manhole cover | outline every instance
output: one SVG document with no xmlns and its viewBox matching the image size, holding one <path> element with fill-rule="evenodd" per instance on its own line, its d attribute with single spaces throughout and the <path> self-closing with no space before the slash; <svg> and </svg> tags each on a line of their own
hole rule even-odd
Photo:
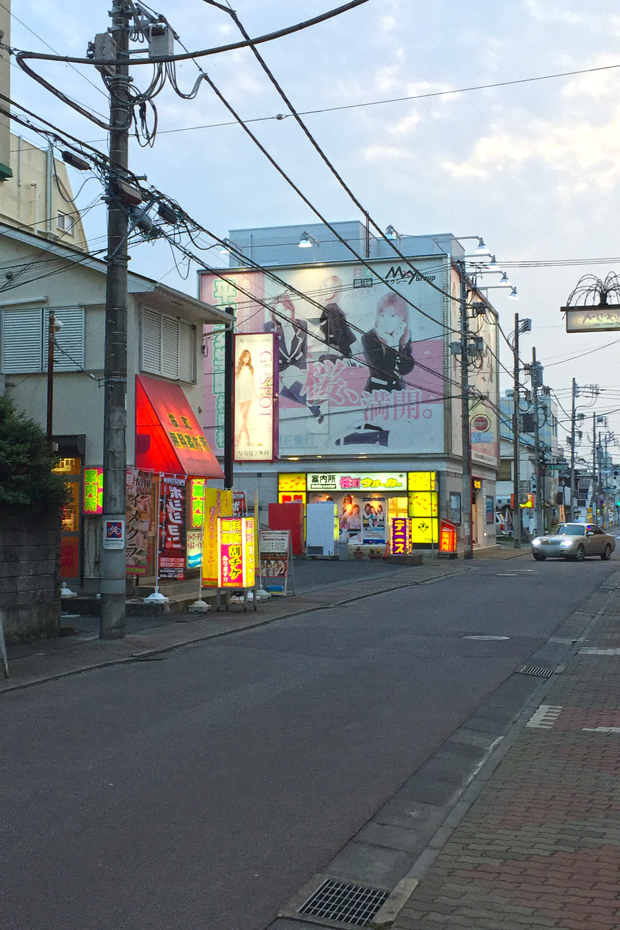
<svg viewBox="0 0 620 930">
<path fill-rule="evenodd" d="M 485 641 L 504 641 L 509 640 L 509 636 L 480 634 L 481 635 L 466 635 L 461 638 L 470 640 Z"/>
<path fill-rule="evenodd" d="M 338 881 L 330 879 L 326 879 L 306 902 L 299 908 L 298 913 L 361 927 L 367 926 L 372 920 L 385 902 L 389 895 L 388 891 Z"/>
</svg>

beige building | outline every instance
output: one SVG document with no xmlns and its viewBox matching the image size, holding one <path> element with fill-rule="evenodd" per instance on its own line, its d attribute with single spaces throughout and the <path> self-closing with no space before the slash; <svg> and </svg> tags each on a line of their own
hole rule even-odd
<svg viewBox="0 0 620 930">
<path fill-rule="evenodd" d="M 6 177 L 0 185 L 0 222 L 32 232 L 39 238 L 52 242 L 60 242 L 70 248 L 85 252 L 88 246 L 80 215 L 74 203 L 72 190 L 66 167 L 62 160 L 55 158 L 51 147 L 41 150 L 13 133 L 8 133 L 7 151 L 10 162 L 11 176 Z M 0 124 L 0 139 L 4 136 Z M 4 166 L 0 164 L 0 176 Z"/>
</svg>

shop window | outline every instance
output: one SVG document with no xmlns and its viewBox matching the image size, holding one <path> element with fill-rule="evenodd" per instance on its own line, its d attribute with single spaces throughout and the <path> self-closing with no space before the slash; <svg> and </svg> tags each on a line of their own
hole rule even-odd
<svg viewBox="0 0 620 930">
<path fill-rule="evenodd" d="M 58 372 L 79 371 L 84 368 L 84 308 L 42 309 L 20 309 L 6 308 L 1 311 L 0 321 L 1 367 L 4 374 L 42 373 L 47 371 L 49 319 L 51 311 L 63 325 L 55 337 L 54 370 Z"/>
</svg>

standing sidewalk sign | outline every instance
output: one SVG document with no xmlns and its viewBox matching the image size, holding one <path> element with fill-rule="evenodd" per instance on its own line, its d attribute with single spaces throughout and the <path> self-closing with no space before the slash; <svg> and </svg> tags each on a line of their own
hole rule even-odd
<svg viewBox="0 0 620 930">
<path fill-rule="evenodd" d="M 254 530 L 254 518 L 218 517 L 218 548 L 219 552 L 218 569 L 218 588 L 254 589 L 255 583 Z"/>
<path fill-rule="evenodd" d="M 288 579 L 290 574 L 292 582 L 293 595 L 295 591 L 292 546 L 290 530 L 265 530 L 261 529 L 259 533 L 259 559 L 261 586 L 265 579 L 272 579 L 283 586 L 283 591 L 270 591 L 273 595 L 287 596 Z"/>
<path fill-rule="evenodd" d="M 161 480 L 160 499 L 160 534 L 159 557 L 159 578 L 183 580 L 185 576 L 186 546 L 186 478 L 178 476 L 168 476 L 164 475 Z"/>
<path fill-rule="evenodd" d="M 390 551 L 391 555 L 407 555 L 410 550 L 410 542 L 409 519 L 405 517 L 397 517 L 391 519 L 390 534 Z"/>
<path fill-rule="evenodd" d="M 457 541 L 457 529 L 455 524 L 441 518 L 440 525 L 439 550 L 440 557 L 444 557 L 451 558 L 456 557 Z"/>
</svg>

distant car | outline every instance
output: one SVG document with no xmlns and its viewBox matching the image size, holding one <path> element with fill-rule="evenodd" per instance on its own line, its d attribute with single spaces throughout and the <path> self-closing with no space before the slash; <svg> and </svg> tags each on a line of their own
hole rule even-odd
<svg viewBox="0 0 620 930">
<path fill-rule="evenodd" d="M 582 561 L 587 556 L 598 556 L 604 560 L 608 560 L 615 548 L 615 538 L 605 532 L 598 526 L 594 524 L 572 523 L 560 523 L 549 534 L 535 537 L 531 544 L 533 557 L 540 562 L 548 557 L 561 558 Z"/>
<path fill-rule="evenodd" d="M 501 533 L 505 532 L 506 528 L 506 523 L 504 518 L 502 514 L 498 512 L 495 512 L 496 531 Z"/>
</svg>

